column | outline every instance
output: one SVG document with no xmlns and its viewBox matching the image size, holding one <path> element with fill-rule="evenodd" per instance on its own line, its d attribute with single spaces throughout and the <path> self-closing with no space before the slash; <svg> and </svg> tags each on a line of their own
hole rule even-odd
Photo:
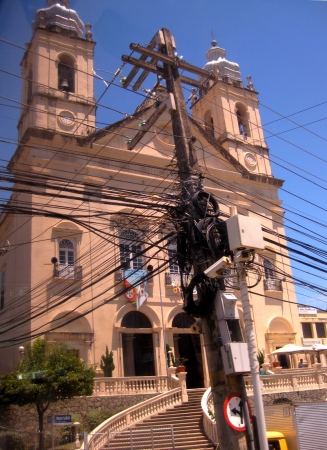
<svg viewBox="0 0 327 450">
<path fill-rule="evenodd" d="M 201 350 L 202 356 L 203 371 L 204 381 L 204 387 L 207 388 L 210 386 L 210 379 L 208 370 L 208 366 L 207 361 L 206 354 L 204 346 L 204 340 L 202 332 L 200 335 Z"/>
<path fill-rule="evenodd" d="M 135 376 L 134 357 L 133 340 L 134 342 L 134 334 L 127 334 L 124 339 L 125 343 L 125 348 L 123 349 L 124 355 L 124 376 Z"/>
</svg>

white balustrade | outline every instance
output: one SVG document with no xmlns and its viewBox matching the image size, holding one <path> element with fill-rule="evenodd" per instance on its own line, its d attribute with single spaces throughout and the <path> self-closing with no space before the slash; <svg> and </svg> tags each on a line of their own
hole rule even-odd
<svg viewBox="0 0 327 450">
<path fill-rule="evenodd" d="M 106 396 L 117 395 L 140 394 L 145 394 L 165 392 L 168 391 L 168 380 L 167 376 L 151 376 L 147 377 L 125 377 L 121 378 L 103 377 L 95 378 L 93 396 Z"/>
<path fill-rule="evenodd" d="M 260 377 L 261 385 L 261 390 L 263 394 L 298 391 L 317 389 L 327 386 L 327 372 L 325 368 L 321 370 L 292 371 L 288 373 L 284 372 L 280 374 L 268 375 L 264 375 Z M 253 389 L 251 376 L 245 376 L 244 378 L 246 389 L 248 395 L 253 395 Z"/>
<path fill-rule="evenodd" d="M 177 388 L 179 385 L 179 378 L 174 375 L 172 375 L 170 379 L 171 387 L 171 389 Z"/>
<path fill-rule="evenodd" d="M 212 397 L 211 386 L 205 392 L 202 398 L 201 403 L 203 414 L 203 424 L 205 433 L 208 438 L 214 445 L 218 445 L 218 436 L 216 424 L 215 420 L 213 420 L 209 413 L 209 408 L 213 415 L 214 414 L 213 395 Z"/>
<path fill-rule="evenodd" d="M 164 393 L 153 398 L 131 407 L 119 413 L 108 419 L 97 427 L 88 437 L 88 450 L 100 450 L 106 443 L 108 439 L 108 431 L 111 434 L 116 431 L 118 432 L 129 426 L 145 419 L 145 418 L 171 407 L 182 403 L 182 388 L 180 387 Z M 80 449 L 84 450 L 84 443 Z"/>
</svg>

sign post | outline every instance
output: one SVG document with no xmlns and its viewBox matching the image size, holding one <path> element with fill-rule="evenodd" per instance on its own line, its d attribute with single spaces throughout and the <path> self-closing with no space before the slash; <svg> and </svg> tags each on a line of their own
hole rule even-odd
<svg viewBox="0 0 327 450">
<path fill-rule="evenodd" d="M 52 450 L 54 450 L 54 420 L 53 416 L 51 416 L 52 432 Z"/>
<path fill-rule="evenodd" d="M 72 425 L 72 417 L 69 413 L 65 415 L 48 415 L 47 420 L 48 424 L 51 424 L 52 432 L 52 450 L 54 450 L 54 426 L 61 426 Z"/>
</svg>

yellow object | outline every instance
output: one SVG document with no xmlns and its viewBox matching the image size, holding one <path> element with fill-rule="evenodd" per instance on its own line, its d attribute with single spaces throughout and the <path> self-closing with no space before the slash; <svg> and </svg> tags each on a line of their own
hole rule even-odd
<svg viewBox="0 0 327 450">
<path fill-rule="evenodd" d="M 282 433 L 274 431 L 267 431 L 267 437 L 269 446 L 269 450 L 288 450 L 287 442 L 286 441 L 285 437 Z"/>
</svg>

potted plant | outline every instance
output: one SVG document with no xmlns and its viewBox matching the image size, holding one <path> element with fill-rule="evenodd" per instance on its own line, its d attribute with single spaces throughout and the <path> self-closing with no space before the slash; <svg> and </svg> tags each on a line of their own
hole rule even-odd
<svg viewBox="0 0 327 450">
<path fill-rule="evenodd" d="M 177 372 L 186 372 L 186 369 L 185 362 L 189 360 L 188 359 L 184 357 L 180 356 L 179 355 L 178 361 Z"/>
<path fill-rule="evenodd" d="M 108 346 L 106 346 L 106 354 L 101 356 L 100 368 L 103 370 L 105 378 L 106 377 L 112 377 L 112 373 L 115 368 L 115 366 L 113 360 L 113 354 L 112 350 L 110 353 L 108 350 Z"/>
<path fill-rule="evenodd" d="M 264 365 L 265 359 L 265 350 L 264 349 L 260 350 L 259 350 L 257 355 L 257 359 L 260 367 L 261 367 L 263 363 Z"/>
</svg>

